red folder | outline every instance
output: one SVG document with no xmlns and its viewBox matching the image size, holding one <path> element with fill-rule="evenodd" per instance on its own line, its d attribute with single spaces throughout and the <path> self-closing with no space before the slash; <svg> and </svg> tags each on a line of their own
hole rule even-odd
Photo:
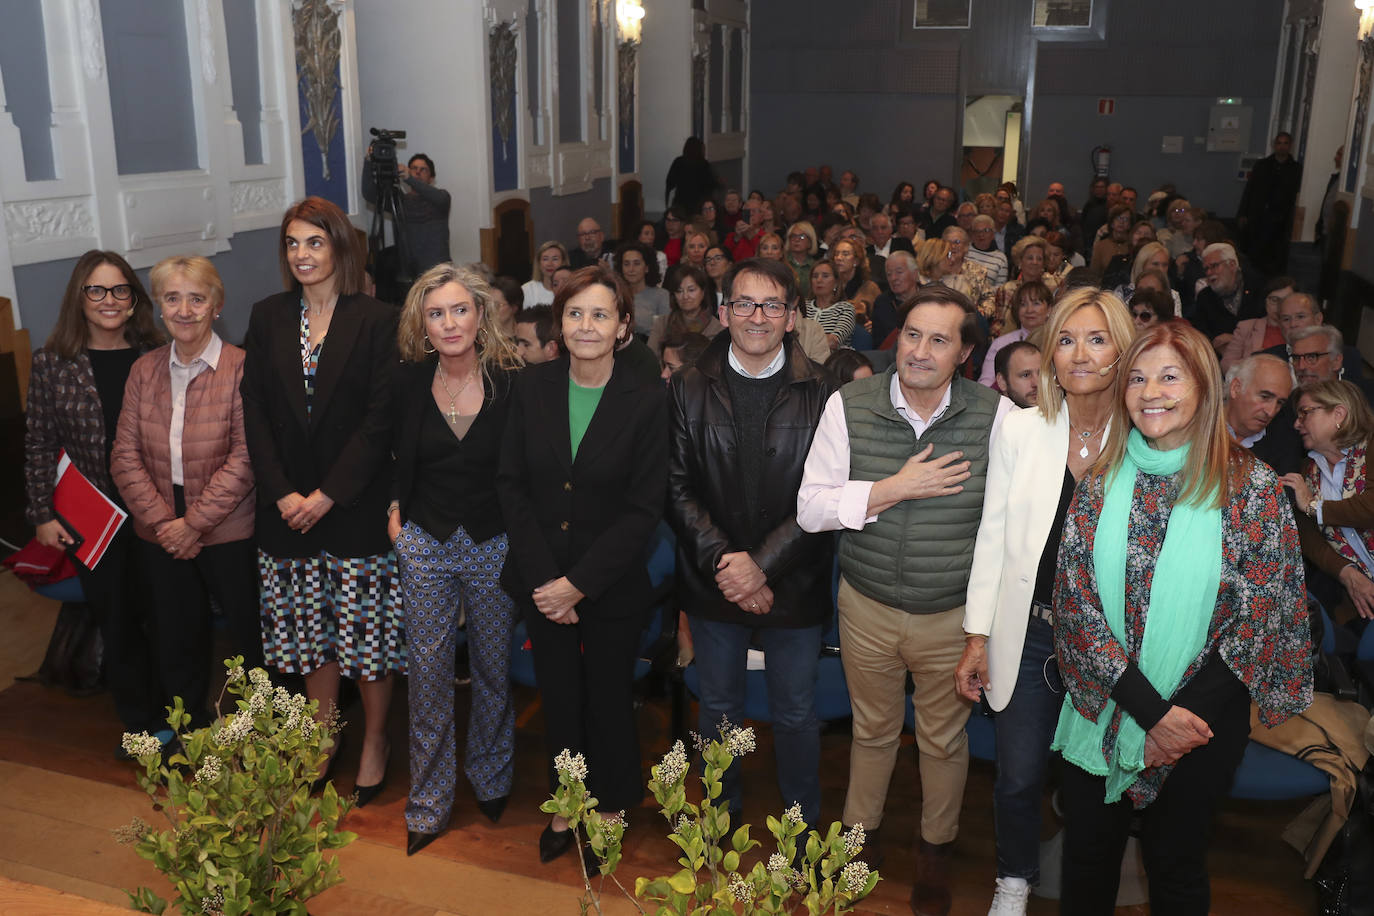
<svg viewBox="0 0 1374 916">
<path fill-rule="evenodd" d="M 94 569 L 100 561 L 121 525 L 127 517 L 127 513 L 96 487 L 73 465 L 64 449 L 60 456 L 54 493 L 54 511 L 62 525 L 76 538 L 75 556 L 89 569 Z"/>
</svg>

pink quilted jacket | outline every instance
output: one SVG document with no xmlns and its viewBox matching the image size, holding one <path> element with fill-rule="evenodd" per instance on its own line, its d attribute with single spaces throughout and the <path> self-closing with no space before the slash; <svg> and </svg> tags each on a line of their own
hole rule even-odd
<svg viewBox="0 0 1374 916">
<path fill-rule="evenodd" d="M 254 528 L 254 478 L 244 435 L 243 410 L 239 389 L 243 373 L 244 350 L 224 342 L 217 369 L 202 371 L 188 386 L 182 442 L 182 456 L 187 523 L 201 533 L 201 544 L 212 545 L 250 538 Z M 136 534 L 146 540 L 156 542 L 155 527 L 176 517 L 171 479 L 169 434 L 172 410 L 168 344 L 146 354 L 135 363 L 128 380 L 111 460 L 111 474 L 130 511 Z"/>
</svg>

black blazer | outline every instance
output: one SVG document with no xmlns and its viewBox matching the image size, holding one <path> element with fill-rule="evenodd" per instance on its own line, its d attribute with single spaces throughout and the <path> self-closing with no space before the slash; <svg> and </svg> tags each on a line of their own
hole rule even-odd
<svg viewBox="0 0 1374 916">
<path fill-rule="evenodd" d="M 489 382 L 483 377 L 485 396 L 483 406 L 460 444 L 459 455 L 461 470 L 452 485 L 463 492 L 463 504 L 458 506 L 437 506 L 435 511 L 458 522 L 476 542 L 483 542 L 505 530 L 499 500 L 491 484 L 500 461 L 509 397 L 515 373 L 494 368 Z M 411 518 L 415 500 L 426 498 L 413 492 L 423 418 L 433 403 L 432 387 L 437 358 L 430 358 L 423 362 L 402 364 L 396 375 L 394 410 L 396 429 L 393 496 L 400 504 L 402 520 Z"/>
<path fill-rule="evenodd" d="M 569 357 L 564 357 L 523 369 L 516 378 L 510 402 L 497 487 L 511 543 L 501 583 L 516 599 L 527 603 L 534 588 L 565 575 L 586 597 L 578 606 L 579 615 L 629 616 L 645 610 L 651 591 L 645 565 L 647 544 L 663 512 L 667 488 L 667 400 L 661 381 L 645 379 L 623 360 L 617 361 L 576 456 L 572 461 L 568 407 Z"/>
<path fill-rule="evenodd" d="M 392 378 L 397 362 L 395 309 L 362 294 L 343 296 L 337 302 L 317 368 L 311 411 L 307 417 L 299 339 L 300 293 L 292 291 L 271 296 L 254 305 L 245 342 L 246 360 L 241 390 L 247 443 L 257 481 L 256 539 L 264 552 L 277 557 L 307 557 L 324 550 L 341 557 L 362 557 L 386 552 L 391 548 L 385 533 L 385 514 L 389 500 Z M 284 524 L 275 501 L 293 491 L 307 496 L 318 487 L 336 503 L 309 532 L 302 534 Z"/>
</svg>

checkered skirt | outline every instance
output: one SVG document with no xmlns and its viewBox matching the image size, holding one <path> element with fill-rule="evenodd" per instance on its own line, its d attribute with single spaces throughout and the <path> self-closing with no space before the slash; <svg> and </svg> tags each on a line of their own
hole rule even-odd
<svg viewBox="0 0 1374 916">
<path fill-rule="evenodd" d="M 406 666 L 402 602 L 395 556 L 392 552 L 360 558 L 340 558 L 324 552 L 313 558 L 277 558 L 258 550 L 258 566 L 261 585 L 261 613 L 265 663 L 285 672 L 309 674 L 332 662 L 338 662 L 341 675 L 357 680 L 376 680 L 394 672 L 405 674 Z"/>
</svg>

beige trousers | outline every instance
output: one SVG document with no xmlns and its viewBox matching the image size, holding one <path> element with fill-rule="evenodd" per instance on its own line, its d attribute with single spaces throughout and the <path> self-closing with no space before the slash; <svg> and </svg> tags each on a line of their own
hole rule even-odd
<svg viewBox="0 0 1374 916">
<path fill-rule="evenodd" d="M 842 578 L 838 594 L 841 654 L 853 715 L 850 775 L 843 817 L 845 825 L 861 823 L 870 830 L 880 825 L 903 725 L 905 673 L 911 671 L 915 687 L 913 697 L 922 797 L 921 837 L 933 845 L 955 840 L 969 760 L 965 727 L 972 705 L 957 693 L 953 673 L 964 649 L 963 607 L 928 615 L 906 613 L 863 596 Z"/>
</svg>

